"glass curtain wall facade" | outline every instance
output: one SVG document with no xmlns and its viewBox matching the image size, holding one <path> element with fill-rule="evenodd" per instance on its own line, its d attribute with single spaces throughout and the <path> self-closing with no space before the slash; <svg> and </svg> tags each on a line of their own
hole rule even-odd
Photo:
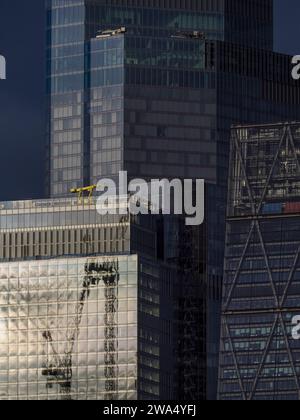
<svg viewBox="0 0 300 420">
<path fill-rule="evenodd" d="M 47 0 L 47 48 L 48 114 L 47 140 L 48 147 L 47 164 L 47 190 L 50 196 L 65 196 L 72 187 L 89 183 L 90 155 L 90 108 L 89 81 L 87 75 L 89 71 L 89 62 L 88 53 L 90 40 L 95 37 L 98 30 L 124 25 L 131 29 L 133 40 L 137 40 L 142 36 L 150 42 L 154 38 L 162 40 L 179 30 L 192 30 L 196 26 L 198 30 L 206 30 L 212 39 L 222 39 L 224 31 L 223 15 L 218 9 L 218 5 L 213 4 L 206 7 L 203 2 L 200 6 L 195 2 L 188 8 L 181 2 L 174 2 L 167 8 L 163 2 L 154 7 L 148 2 L 140 2 L 138 7 L 133 3 L 97 1 L 71 0 L 67 2 L 60 0 Z M 183 9 L 188 9 L 184 15 Z M 113 165 L 117 165 L 117 159 Z"/>
<path fill-rule="evenodd" d="M 47 2 L 47 82 L 48 107 L 47 130 L 47 190 L 51 196 L 62 196 L 74 185 L 82 185 L 86 179 L 85 170 L 87 163 L 88 146 L 85 140 L 88 134 L 85 129 L 85 120 L 87 101 L 85 97 L 85 34 L 86 30 L 85 23 L 85 6 L 84 1 L 71 0 L 66 1 L 57 0 Z"/>
<path fill-rule="evenodd" d="M 259 48 L 272 49 L 273 45 L 273 0 L 263 0 L 259 2 L 252 0 L 242 0 L 238 2 L 231 0 L 192 0 L 188 1 L 178 0 L 165 1 L 161 0 L 154 2 L 150 0 L 139 0 L 138 7 L 134 0 L 119 0 L 115 1 L 107 0 L 87 0 L 87 18 L 90 30 L 89 35 L 93 36 L 94 31 L 99 29 L 99 21 L 102 28 L 111 28 L 111 26 L 125 26 L 131 29 L 135 35 L 150 38 L 167 38 L 177 31 L 202 31 L 206 33 L 208 38 L 222 40 Z"/>
<path fill-rule="evenodd" d="M 0 400 L 94 400 L 137 399 L 137 364 L 138 334 L 137 314 L 138 266 L 136 256 L 120 256 L 111 258 L 70 258 L 39 261 L 0 263 Z"/>
<path fill-rule="evenodd" d="M 130 223 L 129 218 L 101 217 L 97 214 L 94 203 L 67 199 L 66 200 L 1 203 L 0 228 L 1 255 L 0 260 L 0 400 L 57 399 L 67 400 L 86 399 L 136 399 L 138 394 L 137 381 L 138 368 L 137 364 L 138 334 L 137 316 L 138 308 L 138 256 L 130 254 Z"/>
<path fill-rule="evenodd" d="M 198 276 L 204 271 L 204 257 L 199 232 L 191 232 L 185 242 L 191 244 L 188 249 L 182 245 L 182 222 L 172 217 L 111 215 L 101 216 L 97 213 L 94 200 L 85 199 L 65 199 L 0 203 L 0 400 L 52 399 L 73 400 L 83 399 L 116 400 L 174 400 L 182 398 L 204 399 L 206 394 L 205 301 Z M 119 205 L 127 204 L 127 196 Z"/>
<path fill-rule="evenodd" d="M 124 66 L 125 56 L 124 58 L 125 50 L 124 46 L 125 40 L 123 36 L 119 36 L 102 40 L 92 39 L 89 44 L 90 50 L 90 71 L 89 75 L 90 83 L 88 93 L 90 97 L 90 171 L 90 182 L 96 184 L 101 177 L 109 177 L 117 180 L 119 172 L 125 167 L 123 162 L 124 154 L 124 84 L 125 70 Z"/>
<path fill-rule="evenodd" d="M 260 2 L 244 0 L 237 5 L 231 0 L 195 1 L 186 2 L 181 0 L 155 2 L 155 7 L 151 1 L 140 1 L 137 7 L 135 1 L 80 0 L 47 0 L 47 51 L 48 111 L 47 142 L 48 146 L 47 165 L 47 190 L 50 196 L 62 196 L 69 193 L 71 187 L 90 182 L 90 109 L 89 80 L 87 76 L 89 69 L 89 44 L 97 31 L 120 26 L 125 26 L 131 34 L 130 39 L 135 58 L 145 65 L 149 65 L 149 58 L 145 57 L 145 53 L 155 49 L 161 49 L 160 45 L 179 31 L 202 31 L 207 39 L 237 42 L 246 45 L 272 49 L 272 0 L 264 0 Z M 162 56 L 156 63 L 152 59 L 152 65 L 164 68 L 164 61 Z M 109 171 L 118 166 L 118 153 L 114 153 L 113 168 L 108 167 Z M 186 60 L 189 60 L 187 51 L 180 51 L 187 54 Z M 143 85 L 150 85 L 147 80 Z M 120 148 L 117 144 L 116 151 Z"/>
<path fill-rule="evenodd" d="M 224 287 L 222 318 L 222 332 L 220 365 L 219 398 L 223 400 L 298 400 L 300 396 L 299 379 L 300 342 L 292 337 L 292 318 L 299 315 L 299 278 L 300 273 L 299 256 L 300 243 L 299 222 L 300 165 L 299 161 L 300 127 L 299 123 L 258 126 L 238 126 L 232 129 L 232 146 L 229 185 Z"/>
</svg>

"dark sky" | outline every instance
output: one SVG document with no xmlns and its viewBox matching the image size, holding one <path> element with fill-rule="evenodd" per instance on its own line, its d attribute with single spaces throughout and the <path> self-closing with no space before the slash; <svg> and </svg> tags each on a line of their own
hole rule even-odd
<svg viewBox="0 0 300 420">
<path fill-rule="evenodd" d="M 44 21 L 43 6 L 44 0 L 0 0 L 0 53 L 6 57 L 8 66 L 7 71 L 8 80 L 0 82 L 0 140 L 1 144 L 0 163 L 0 201 L 4 200 L 41 197 L 43 193 L 44 143 L 44 117 L 45 113 L 44 102 Z M 275 0 L 275 50 L 293 54 L 300 54 L 300 0 Z"/>
<path fill-rule="evenodd" d="M 44 23 L 43 0 L 0 0 L 0 54 L 5 56 L 7 61 L 7 80 L 0 82 L 0 140 L 1 144 L 0 163 L 0 200 L 39 197 L 43 191 L 43 148 L 44 136 L 43 132 L 44 126 L 44 62 L 43 58 L 44 50 Z"/>
</svg>

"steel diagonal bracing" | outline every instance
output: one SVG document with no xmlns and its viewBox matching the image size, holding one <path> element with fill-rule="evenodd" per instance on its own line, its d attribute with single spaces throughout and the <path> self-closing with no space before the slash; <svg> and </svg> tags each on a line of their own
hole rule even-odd
<svg viewBox="0 0 300 420">
<path fill-rule="evenodd" d="M 252 223 L 246 243 L 246 244 L 239 262 L 238 268 L 235 274 L 234 279 L 229 291 L 227 299 L 225 305 L 223 309 L 225 311 L 227 310 L 230 303 L 232 294 L 238 280 L 238 277 L 247 251 L 249 246 L 250 240 L 252 236 L 253 230 L 255 226 L 255 222 Z M 242 170 L 243 171 L 249 196 L 253 212 L 255 212 L 255 206 L 251 188 L 247 175 L 244 162 L 242 155 L 240 145 L 236 133 L 234 133 L 235 148 L 238 154 Z"/>
<path fill-rule="evenodd" d="M 229 305 L 232 298 L 232 294 L 237 284 L 242 265 L 245 260 L 246 253 L 253 233 L 254 227 L 256 227 L 259 237 L 260 243 L 262 248 L 263 254 L 267 269 L 270 283 L 272 288 L 273 295 L 275 299 L 276 303 L 276 309 L 281 309 L 287 294 L 288 289 L 293 279 L 293 276 L 296 269 L 298 260 L 300 255 L 300 245 L 295 255 L 294 262 L 290 272 L 288 282 L 283 295 L 281 301 L 279 301 L 279 297 L 277 293 L 271 269 L 270 268 L 268 257 L 266 252 L 264 240 L 261 232 L 260 225 L 258 220 L 252 222 L 251 228 L 249 232 L 245 248 L 244 247 L 243 253 L 239 261 L 239 264 L 229 291 L 226 304 L 222 310 L 227 310 Z"/>
<path fill-rule="evenodd" d="M 246 244 L 239 262 L 239 264 L 229 291 L 227 300 L 224 308 L 225 312 L 229 307 L 233 292 L 238 282 L 240 272 L 245 259 L 246 254 L 249 247 L 250 240 L 251 240 L 254 228 L 256 227 L 259 237 L 260 242 L 262 249 L 268 273 L 269 279 L 272 289 L 273 295 L 275 299 L 277 308 L 279 308 L 279 300 L 276 291 L 275 285 L 269 263 L 265 247 L 265 244 L 261 233 L 260 226 L 258 220 L 254 220 L 256 221 L 252 221 L 252 225 L 247 238 Z"/>
<path fill-rule="evenodd" d="M 269 264 L 269 262 L 265 247 L 265 245 L 260 228 L 259 222 L 257 221 L 256 220 L 256 225 L 263 252 L 268 273 L 272 289 L 276 304 L 276 307 L 279 308 L 279 301 L 276 290 L 275 284 L 273 278 L 273 277 Z"/>
<path fill-rule="evenodd" d="M 292 369 L 299 392 L 300 392 L 299 380 L 293 360 L 292 355 L 287 336 L 287 334 L 282 316 L 282 302 L 284 302 L 284 297 L 281 302 L 276 292 L 275 284 L 269 264 L 262 235 L 258 221 L 255 221 L 254 226 L 256 226 L 259 236 L 262 248 L 270 282 L 272 287 L 273 294 L 276 302 L 274 310 L 276 313 L 276 317 L 271 331 L 257 372 L 249 399 L 252 400 L 255 394 L 258 381 L 266 360 L 275 331 L 276 326 L 279 319 L 281 325 L 286 347 L 289 357 L 290 364 Z M 227 322 L 228 315 L 224 314 L 224 320 L 228 339 L 229 339 L 237 375 L 239 379 L 239 383 L 243 384 L 242 379 L 237 360 L 232 339 Z M 300 252 L 300 246 L 295 256 L 293 267 L 291 269 L 289 277 L 289 284 L 291 283 Z M 246 392 L 242 387 L 243 397 L 246 395 L 246 399 L 248 399 Z M 227 308 L 230 304 L 231 296 L 233 291 L 232 289 Z M 238 275 L 234 285 L 238 284 Z M 251 235 L 249 235 L 247 242 L 248 244 Z M 244 262 L 244 256 L 241 261 Z M 284 296 L 287 294 L 287 290 L 286 290 Z"/>
<path fill-rule="evenodd" d="M 279 144 L 276 153 L 270 172 L 261 198 L 259 205 L 258 204 L 257 214 L 259 214 L 264 200 L 266 196 L 267 190 L 270 184 L 271 179 L 276 165 L 281 148 L 287 133 L 287 127 L 284 127 L 283 133 Z"/>
<path fill-rule="evenodd" d="M 229 343 L 237 378 L 241 389 L 241 398 L 251 400 L 255 398 L 259 381 L 262 377 L 262 373 L 266 364 L 268 355 L 271 350 L 272 340 L 274 340 L 278 330 L 282 336 L 281 340 L 283 347 L 287 351 L 288 359 L 287 363 L 292 372 L 293 377 L 295 381 L 296 389 L 300 396 L 300 387 L 299 378 L 294 360 L 284 319 L 283 308 L 298 265 L 300 254 L 300 244 L 294 255 L 287 281 L 283 292 L 277 291 L 276 286 L 275 278 L 272 270 L 267 252 L 266 243 L 260 221 L 260 213 L 270 187 L 276 166 L 279 161 L 284 142 L 285 142 L 286 154 L 282 153 L 282 156 L 288 156 L 289 161 L 294 157 L 296 160 L 297 171 L 300 175 L 300 165 L 292 132 L 290 127 L 285 126 L 276 146 L 274 159 L 271 160 L 271 167 L 261 196 L 259 196 L 255 202 L 255 192 L 247 175 L 246 166 L 246 162 L 243 157 L 242 143 L 239 140 L 236 132 L 234 133 L 233 140 L 235 148 L 235 153 L 239 163 L 239 174 L 234 176 L 245 179 L 245 186 L 247 187 L 249 199 L 252 210 L 252 215 L 246 218 L 251 221 L 251 225 L 242 254 L 240 258 L 232 281 L 229 287 L 228 295 L 225 293 L 226 302 L 223 308 L 223 321 L 225 338 Z M 247 252 L 255 227 L 257 230 L 259 241 L 266 266 L 266 270 L 272 290 L 272 294 L 275 300 L 273 311 L 275 318 L 270 331 L 266 337 L 266 341 L 262 356 L 251 388 L 250 394 L 243 383 L 244 378 L 238 360 L 238 351 L 235 347 L 234 342 L 228 323 L 235 310 L 229 311 L 228 309 L 233 298 L 235 289 L 239 283 L 239 277 L 245 260 L 247 255 Z M 250 315 L 260 313 L 260 311 L 250 310 L 246 312 Z M 258 207 L 254 206 L 257 201 Z"/>
<path fill-rule="evenodd" d="M 239 275 L 247 252 L 252 235 L 255 226 L 255 222 L 253 220 L 251 228 L 249 232 L 245 247 L 241 256 L 237 270 L 235 274 L 234 279 L 231 286 L 229 291 L 228 294 L 227 300 L 223 309 L 225 312 L 228 308 L 232 297 L 232 294 L 235 288 L 238 281 Z"/>
<path fill-rule="evenodd" d="M 253 196 L 252 191 L 245 166 L 245 163 L 242 154 L 241 150 L 241 146 L 236 134 L 235 132 L 234 134 L 234 138 L 236 151 L 237 151 L 241 166 L 245 180 L 249 196 L 253 214 L 255 214 L 255 204 Z"/>
<path fill-rule="evenodd" d="M 291 127 L 289 127 L 288 130 L 288 135 L 290 140 L 294 155 L 296 160 L 299 173 L 300 175 L 300 164 L 296 151 L 293 135 L 291 131 Z"/>
<path fill-rule="evenodd" d="M 252 400 L 256 390 L 258 381 L 262 370 L 264 366 L 269 350 L 274 334 L 278 321 L 278 313 L 275 317 L 275 319 L 272 327 L 271 332 L 268 338 L 266 346 L 263 354 L 262 359 L 259 365 L 256 376 L 254 380 L 253 387 L 248 399 Z"/>
<path fill-rule="evenodd" d="M 246 402 L 247 399 L 247 396 L 245 391 L 244 388 L 243 383 L 240 372 L 236 355 L 232 339 L 229 327 L 227 321 L 226 317 L 224 317 L 223 321 L 227 336 L 230 344 L 231 352 L 232 356 L 233 356 L 236 372 L 243 397 L 243 398 Z"/>
<path fill-rule="evenodd" d="M 296 254 L 284 295 L 280 303 L 279 298 L 277 294 L 275 285 L 269 263 L 264 242 L 261 231 L 259 222 L 256 218 L 252 223 L 246 243 L 246 244 L 239 262 L 237 270 L 235 274 L 234 279 L 230 288 L 224 309 L 225 311 L 227 310 L 231 300 L 233 291 L 238 281 L 239 274 L 247 252 L 254 228 L 256 226 L 263 252 L 268 274 L 276 304 L 278 310 L 283 303 L 289 287 L 292 280 L 294 271 L 295 271 L 300 252 L 300 245 Z M 294 144 L 292 140 L 292 135 L 290 127 L 285 126 L 276 152 L 264 191 L 259 204 L 258 212 L 256 213 L 252 189 L 247 175 L 239 141 L 235 132 L 234 135 L 234 140 L 236 151 L 237 151 L 241 166 L 245 179 L 253 211 L 254 218 L 259 211 L 266 195 L 267 189 L 269 186 L 283 142 L 287 135 L 288 135 L 292 142 L 293 148 L 295 150 Z M 295 151 L 295 156 L 300 167 Z"/>
<path fill-rule="evenodd" d="M 296 270 L 300 254 L 300 244 L 294 258 L 293 264 L 290 271 L 288 280 L 282 296 L 282 298 L 280 302 L 280 308 L 282 308 L 287 297 L 288 291 L 290 287 L 293 280 L 294 275 Z"/>
<path fill-rule="evenodd" d="M 300 244 L 297 251 L 298 252 L 296 252 L 287 283 L 282 296 L 280 303 L 281 308 L 284 304 L 287 297 L 288 291 L 290 287 L 293 280 L 293 276 L 294 276 L 299 258 L 300 252 Z M 287 133 L 290 141 L 295 159 L 296 160 L 299 173 L 300 175 L 300 165 L 298 157 L 296 151 L 293 135 L 291 131 L 291 127 L 288 127 Z"/>
</svg>

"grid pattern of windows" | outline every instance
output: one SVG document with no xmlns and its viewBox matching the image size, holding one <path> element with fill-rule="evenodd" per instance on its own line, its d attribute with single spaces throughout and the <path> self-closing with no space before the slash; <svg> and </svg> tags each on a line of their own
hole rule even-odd
<svg viewBox="0 0 300 420">
<path fill-rule="evenodd" d="M 0 400 L 54 399 L 137 399 L 137 257 L 128 257 L 87 259 L 86 258 L 0 264 Z"/>
<path fill-rule="evenodd" d="M 229 193 L 223 304 L 219 397 L 224 400 L 238 399 L 251 400 L 298 400 L 300 395 L 299 378 L 300 342 L 292 338 L 292 319 L 299 314 L 300 275 L 299 190 L 300 168 L 298 159 L 299 153 L 299 124 L 287 124 L 259 126 L 238 126 L 232 130 L 232 149 L 229 182 Z"/>
<path fill-rule="evenodd" d="M 90 42 L 91 56 L 90 83 L 90 124 L 91 128 L 90 139 L 90 177 L 92 183 L 97 183 L 101 177 L 117 178 L 119 172 L 123 167 L 123 163 L 124 109 L 124 36 L 120 36 L 102 40 L 95 39 Z"/>
<path fill-rule="evenodd" d="M 163 0 L 159 1 L 141 0 L 138 4 L 134 1 L 114 0 L 87 0 L 87 6 L 88 20 L 90 24 L 90 30 L 98 29 L 97 25 L 101 22 L 101 26 L 125 25 L 133 29 L 138 36 L 167 37 L 176 30 L 203 30 L 209 39 L 218 39 L 259 48 L 272 49 L 273 45 L 273 0 L 242 0 L 238 2 L 234 0 Z"/>
<path fill-rule="evenodd" d="M 183 395 L 205 398 L 205 372 L 200 377 L 197 368 L 206 350 L 199 342 L 199 331 L 205 331 L 199 321 L 203 317 L 200 297 L 195 298 L 195 288 L 190 283 L 197 270 L 192 271 L 190 262 L 199 249 L 198 236 L 183 239 L 178 229 L 184 221 L 173 217 L 141 216 L 130 218 L 125 215 L 111 215 L 101 216 L 97 213 L 94 200 L 88 198 L 74 198 L 0 203 L 0 343 L 7 351 L 0 353 L 0 399 L 161 399 L 173 399 Z M 128 318 L 130 312 L 138 313 L 137 339 L 136 363 L 130 358 L 128 370 L 123 366 L 124 358 L 125 322 L 131 329 L 133 320 Z M 182 275 L 178 271 L 180 253 L 188 253 L 185 286 L 179 280 Z M 196 346 L 199 350 L 192 364 L 189 355 Z M 186 386 L 192 375 L 202 380 L 193 380 L 193 387 Z M 121 292 L 126 281 L 131 292 Z M 127 198 L 115 205 L 124 208 Z M 97 317 L 97 326 L 90 322 L 91 317 Z M 32 343 L 31 329 L 38 341 Z M 136 272 L 130 265 L 131 260 L 135 260 Z M 95 334 L 97 328 L 105 337 Z M 185 331 L 184 338 L 180 335 L 184 325 Z M 199 278 L 194 276 L 195 283 L 199 284 Z M 138 378 L 131 377 L 134 370 Z M 179 292 L 179 285 L 186 293 Z M 94 309 L 89 313 L 90 303 Z M 126 260 L 129 269 L 126 275 Z M 190 288 L 187 296 L 187 282 Z M 134 307 L 132 293 L 135 293 Z"/>
<path fill-rule="evenodd" d="M 120 215 L 110 215 L 100 216 L 96 209 L 96 202 L 88 200 L 81 204 L 71 199 L 61 199 L 54 202 L 48 201 L 3 203 L 0 212 L 0 260 L 20 260 L 26 258 L 58 257 L 68 255 L 85 255 L 123 253 L 130 251 L 130 241 L 131 225 L 129 217 Z"/>
<path fill-rule="evenodd" d="M 185 10 L 179 10 L 178 5 L 165 7 L 165 4 L 159 2 L 145 5 L 141 1 L 137 4 L 124 4 L 124 1 L 113 2 L 104 0 L 98 0 L 96 1 L 87 1 L 87 11 L 88 31 L 90 36 L 94 36 L 95 32 L 100 29 L 110 28 L 113 26 L 126 26 L 135 37 L 159 38 L 168 38 L 177 31 L 182 30 L 201 30 L 205 32 L 210 39 L 223 39 L 224 33 L 224 15 L 218 6 L 211 8 L 200 6 L 197 11 L 191 9 L 190 5 L 186 4 L 180 8 Z"/>
<path fill-rule="evenodd" d="M 84 140 L 84 122 L 85 104 L 84 91 L 85 87 L 84 74 L 85 61 L 84 54 L 85 28 L 84 22 L 85 16 L 85 9 L 84 0 L 71 0 L 67 2 L 55 1 L 48 2 L 47 13 L 47 81 L 48 103 L 48 151 L 49 159 L 47 171 L 47 188 L 51 196 L 62 196 L 72 188 L 83 184 L 85 151 Z"/>
<path fill-rule="evenodd" d="M 77 229 L 66 229 L 54 230 L 56 229 L 36 230 L 33 232 L 24 231 L 4 233 L 0 233 L 0 260 L 20 260 L 25 258 L 52 257 L 56 257 L 68 255 L 81 255 L 106 254 L 123 253 L 128 252 L 130 248 L 129 243 L 130 231 L 127 225 L 123 223 L 99 228 L 94 227 Z"/>
</svg>

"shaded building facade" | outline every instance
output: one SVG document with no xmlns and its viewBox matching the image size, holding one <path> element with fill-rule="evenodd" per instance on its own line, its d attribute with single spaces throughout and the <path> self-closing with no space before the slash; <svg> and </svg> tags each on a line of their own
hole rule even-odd
<svg viewBox="0 0 300 420">
<path fill-rule="evenodd" d="M 229 185 L 224 286 L 222 318 L 222 334 L 220 360 L 219 399 L 224 400 L 230 399 L 257 400 L 299 400 L 299 377 L 300 343 L 292 337 L 293 317 L 299 315 L 299 277 L 300 273 L 299 256 L 300 243 L 299 226 L 299 207 L 300 166 L 299 161 L 300 123 L 284 123 L 283 124 L 250 126 L 235 126 L 232 131 L 232 146 Z"/>
</svg>

